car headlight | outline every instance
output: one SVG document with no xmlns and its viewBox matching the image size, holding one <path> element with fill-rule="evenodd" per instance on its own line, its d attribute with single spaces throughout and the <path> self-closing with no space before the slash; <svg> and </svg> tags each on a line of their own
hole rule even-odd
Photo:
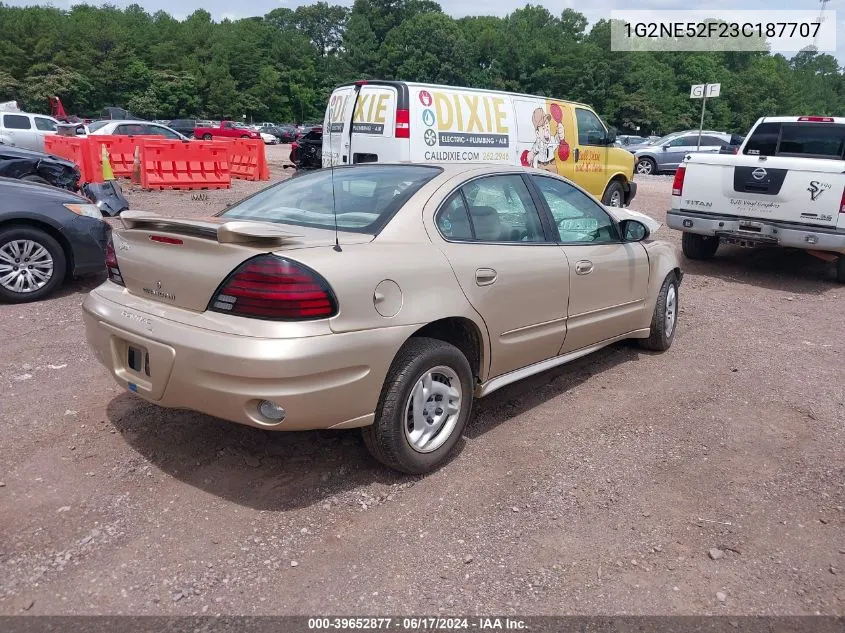
<svg viewBox="0 0 845 633">
<path fill-rule="evenodd" d="M 78 215 L 92 218 L 102 220 L 103 216 L 99 208 L 93 204 L 64 204 L 63 206 L 72 212 Z"/>
</svg>

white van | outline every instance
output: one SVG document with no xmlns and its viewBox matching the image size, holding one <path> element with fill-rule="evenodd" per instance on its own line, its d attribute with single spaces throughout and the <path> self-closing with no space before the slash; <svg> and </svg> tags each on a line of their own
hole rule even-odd
<svg viewBox="0 0 845 633">
<path fill-rule="evenodd" d="M 552 171 L 570 179 L 610 206 L 627 206 L 637 191 L 633 180 L 634 156 L 627 150 L 614 146 L 615 136 L 589 106 L 569 101 L 505 92 L 395 81 L 370 80 L 339 86 L 331 95 L 324 120 L 323 135 L 323 166 L 376 162 L 450 163 L 476 162 L 524 165 Z"/>
</svg>

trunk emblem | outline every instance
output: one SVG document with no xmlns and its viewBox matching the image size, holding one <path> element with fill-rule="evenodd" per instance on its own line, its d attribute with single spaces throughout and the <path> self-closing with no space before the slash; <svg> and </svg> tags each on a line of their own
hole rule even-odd
<svg viewBox="0 0 845 633">
<path fill-rule="evenodd" d="M 767 175 L 767 171 L 763 168 L 756 168 L 752 173 L 753 178 L 758 181 L 762 181 Z"/>
</svg>

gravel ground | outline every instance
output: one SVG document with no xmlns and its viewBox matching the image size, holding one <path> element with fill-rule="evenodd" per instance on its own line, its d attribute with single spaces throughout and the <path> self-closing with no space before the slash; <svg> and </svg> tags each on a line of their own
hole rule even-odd
<svg viewBox="0 0 845 633">
<path fill-rule="evenodd" d="M 679 331 L 669 353 L 649 354 L 629 344 L 617 344 L 580 361 L 511 386 L 478 403 L 458 457 L 429 477 L 413 478 L 390 473 L 369 458 L 357 432 L 276 433 L 246 428 L 192 412 L 159 409 L 117 388 L 86 347 L 79 309 L 84 296 L 99 280 L 77 281 L 48 302 L 0 307 L 0 614 L 522 614 L 842 614 L 845 610 L 845 463 L 842 446 L 845 411 L 842 324 L 845 288 L 834 284 L 831 266 L 802 253 L 726 248 L 711 263 L 684 262 Z M 133 207 L 194 216 L 210 213 L 264 185 L 237 181 L 229 191 L 128 193 Z M 634 208 L 663 221 L 672 178 L 642 178 Z M 285 176 L 286 147 L 268 148 L 274 180 Z M 679 234 L 662 227 L 660 235 L 679 247 Z"/>
</svg>

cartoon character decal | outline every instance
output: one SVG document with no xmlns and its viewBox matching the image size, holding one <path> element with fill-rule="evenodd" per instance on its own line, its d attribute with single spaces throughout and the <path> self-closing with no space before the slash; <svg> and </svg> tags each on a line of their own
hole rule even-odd
<svg viewBox="0 0 845 633">
<path fill-rule="evenodd" d="M 544 112 L 543 108 L 537 107 L 532 114 L 532 124 L 536 134 L 536 139 L 530 150 L 523 151 L 521 158 L 522 166 L 530 166 L 557 173 L 557 169 L 555 165 L 555 151 L 561 161 L 566 161 L 570 154 L 570 148 L 565 138 L 564 127 L 562 123 L 563 114 L 560 105 L 552 103 L 549 109 L 549 113 Z M 552 137 L 551 128 L 551 122 L 553 118 L 557 124 L 556 134 Z"/>
</svg>

